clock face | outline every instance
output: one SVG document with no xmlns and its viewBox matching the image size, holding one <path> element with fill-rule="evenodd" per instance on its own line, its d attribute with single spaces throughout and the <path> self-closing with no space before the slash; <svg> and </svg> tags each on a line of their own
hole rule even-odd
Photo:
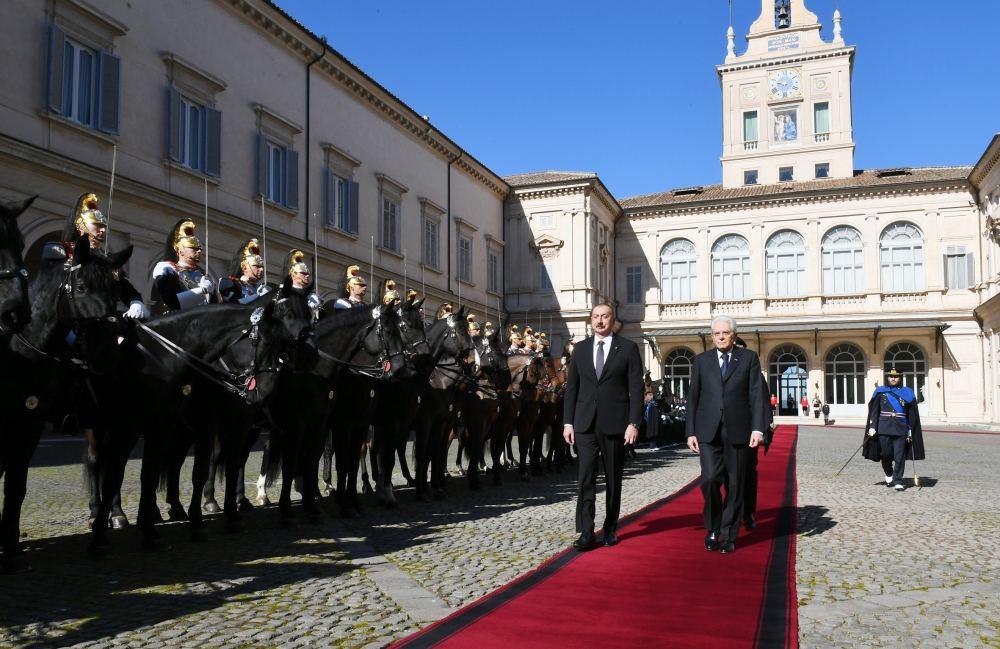
<svg viewBox="0 0 1000 649">
<path fill-rule="evenodd" d="M 786 99 L 800 96 L 801 92 L 801 79 L 798 69 L 787 69 L 773 72 L 769 74 L 769 91 L 772 97 L 776 99 Z"/>
</svg>

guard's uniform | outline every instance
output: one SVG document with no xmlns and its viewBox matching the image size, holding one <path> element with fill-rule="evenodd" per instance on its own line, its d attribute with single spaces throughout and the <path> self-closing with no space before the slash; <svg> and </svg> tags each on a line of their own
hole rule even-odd
<svg viewBox="0 0 1000 649">
<path fill-rule="evenodd" d="M 155 312 L 186 310 L 218 301 L 217 293 L 214 287 L 208 290 L 204 289 L 206 274 L 200 267 L 190 268 L 182 268 L 178 263 L 178 251 L 181 247 L 200 248 L 202 243 L 195 237 L 195 223 L 189 219 L 181 219 L 172 229 L 167 241 L 164 260 L 157 263 L 153 271 L 153 285 L 151 293 L 151 303 Z"/>
<path fill-rule="evenodd" d="M 909 387 L 901 386 L 890 387 L 886 385 L 876 389 L 869 403 L 869 410 L 864 447 L 864 458 L 881 462 L 887 483 L 899 489 L 903 489 L 903 478 L 906 459 L 923 460 L 925 456 L 921 427 L 915 394 Z"/>
<path fill-rule="evenodd" d="M 352 286 L 367 286 L 366 282 L 360 274 L 360 266 L 352 265 L 347 268 L 345 276 L 344 292 L 344 296 L 334 301 L 333 310 L 348 310 L 354 308 L 361 308 L 366 305 L 362 299 L 355 300 L 350 299 L 350 290 Z"/>
<path fill-rule="evenodd" d="M 251 276 L 250 267 L 263 267 L 264 263 L 260 251 L 259 244 L 257 238 L 251 238 L 242 244 L 231 262 L 231 274 L 227 277 L 220 280 L 218 288 L 221 301 L 225 303 L 235 303 L 246 304 L 268 292 L 269 288 L 262 281 L 252 282 L 242 278 Z"/>
</svg>

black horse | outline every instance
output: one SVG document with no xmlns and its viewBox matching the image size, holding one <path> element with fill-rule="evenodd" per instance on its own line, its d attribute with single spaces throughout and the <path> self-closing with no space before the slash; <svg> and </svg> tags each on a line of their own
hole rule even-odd
<svg viewBox="0 0 1000 649">
<path fill-rule="evenodd" d="M 5 474 L 4 512 L 0 524 L 6 569 L 16 569 L 25 565 L 19 559 L 19 517 L 25 494 L 28 466 L 46 421 L 62 411 L 56 397 L 67 392 L 66 385 L 71 381 L 100 383 L 112 375 L 122 356 L 119 342 L 126 332 L 117 311 L 120 291 L 116 273 L 131 256 L 132 248 L 108 256 L 91 250 L 86 236 L 81 236 L 71 248 L 56 243 L 46 246 L 43 266 L 29 283 L 32 317 L 21 332 L 6 335 L 0 353 L 4 370 L 0 380 L 0 473 Z"/>
<path fill-rule="evenodd" d="M 141 406 L 143 421 L 147 422 L 141 473 L 141 492 L 137 522 L 146 548 L 160 546 L 160 535 L 154 525 L 160 520 L 156 500 L 157 483 L 168 478 L 172 450 L 180 446 L 172 437 L 193 430 L 196 449 L 192 480 L 195 487 L 187 514 L 195 541 L 204 537 L 200 500 L 207 473 L 212 446 L 217 435 L 222 442 L 227 489 L 224 508 L 228 530 L 237 531 L 243 528 L 235 497 L 240 465 L 252 442 L 249 431 L 256 410 L 275 394 L 279 373 L 310 335 L 311 315 L 305 297 L 290 288 L 287 279 L 282 288 L 245 305 L 216 305 L 170 313 L 140 328 L 139 347 L 147 359 L 125 400 Z M 94 536 L 103 535 L 107 525 L 95 520 Z M 122 469 L 127 458 L 119 458 Z M 116 475 L 118 489 L 121 483 L 120 475 Z"/>
<path fill-rule="evenodd" d="M 423 501 L 432 495 L 436 498 L 443 498 L 445 494 L 446 457 L 449 433 L 459 417 L 461 410 L 460 389 L 473 383 L 468 361 L 473 349 L 473 345 L 465 324 L 465 311 L 464 306 L 456 313 L 434 322 L 427 330 L 427 339 L 437 364 L 430 374 L 427 388 L 421 396 L 420 410 L 414 420 L 416 468 L 415 476 L 417 501 Z M 429 487 L 427 473 L 429 468 L 431 473 Z"/>
<path fill-rule="evenodd" d="M 511 386 L 512 377 L 507 356 L 502 352 L 499 340 L 501 332 L 498 328 L 490 337 L 478 336 L 473 338 L 478 369 L 475 376 L 475 384 L 464 399 L 463 409 L 465 428 L 465 435 L 461 438 L 456 458 L 460 469 L 463 450 L 468 458 L 468 476 L 470 490 L 480 490 L 479 476 L 480 468 L 484 461 L 485 445 L 492 440 L 495 425 L 502 411 L 502 400 L 510 398 L 507 389 Z"/>
<path fill-rule="evenodd" d="M 30 304 L 28 288 L 28 272 L 24 266 L 23 259 L 24 240 L 17 223 L 17 217 L 27 209 L 37 197 L 31 197 L 23 201 L 10 203 L 0 203 L 0 338 L 23 330 L 30 318 Z"/>
</svg>

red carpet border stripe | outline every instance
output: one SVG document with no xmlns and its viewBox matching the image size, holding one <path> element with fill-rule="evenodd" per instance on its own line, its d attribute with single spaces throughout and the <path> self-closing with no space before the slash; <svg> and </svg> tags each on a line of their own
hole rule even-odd
<svg viewBox="0 0 1000 649">
<path fill-rule="evenodd" d="M 428 647 L 473 647 L 480 649 L 517 647 L 575 647 L 595 644 L 602 647 L 797 647 L 797 599 L 795 586 L 796 468 L 797 426 L 779 426 L 768 457 L 760 454 L 757 529 L 740 534 L 735 555 L 727 556 L 702 549 L 701 496 L 697 480 L 621 520 L 617 548 L 599 548 L 589 553 L 561 552 L 532 571 L 392 646 L 410 649 Z"/>
</svg>

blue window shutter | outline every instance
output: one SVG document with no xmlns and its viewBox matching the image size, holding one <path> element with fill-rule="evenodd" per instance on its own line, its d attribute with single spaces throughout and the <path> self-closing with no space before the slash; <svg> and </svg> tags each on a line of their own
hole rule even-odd
<svg viewBox="0 0 1000 649">
<path fill-rule="evenodd" d="M 337 225 L 334 208 L 335 206 L 335 193 L 336 189 L 334 183 L 334 177 L 332 172 L 328 166 L 324 171 L 324 176 L 325 180 L 324 185 L 324 220 L 327 225 Z"/>
<path fill-rule="evenodd" d="M 180 162 L 181 140 L 181 114 L 182 110 L 180 93 L 173 88 L 168 88 L 168 155 L 171 160 Z"/>
<path fill-rule="evenodd" d="M 98 129 L 104 132 L 116 134 L 119 132 L 121 72 L 121 59 L 107 52 L 101 51 L 99 58 L 99 82 L 100 86 L 98 92 Z"/>
<path fill-rule="evenodd" d="M 206 145 L 205 172 L 209 175 L 217 177 L 221 176 L 221 111 L 205 106 L 206 124 L 205 134 Z"/>
<path fill-rule="evenodd" d="M 257 167 L 256 180 L 257 196 L 263 196 L 266 194 L 267 182 L 267 141 L 262 133 L 257 133 Z"/>
<path fill-rule="evenodd" d="M 349 180 L 348 185 L 349 189 L 347 202 L 347 206 L 349 217 L 349 231 L 354 234 L 357 234 L 359 230 L 358 219 L 359 191 L 359 183 Z"/>
<path fill-rule="evenodd" d="M 286 149 L 286 198 L 285 205 L 290 208 L 294 209 L 298 209 L 299 204 L 298 195 L 298 185 L 299 171 L 298 167 L 299 153 L 291 149 Z"/>
<path fill-rule="evenodd" d="M 47 98 L 48 108 L 57 113 L 62 114 L 63 110 L 64 59 L 65 45 L 65 34 L 60 28 L 53 24 L 50 28 L 49 39 L 49 58 L 47 70 L 48 77 L 47 82 Z"/>
</svg>

